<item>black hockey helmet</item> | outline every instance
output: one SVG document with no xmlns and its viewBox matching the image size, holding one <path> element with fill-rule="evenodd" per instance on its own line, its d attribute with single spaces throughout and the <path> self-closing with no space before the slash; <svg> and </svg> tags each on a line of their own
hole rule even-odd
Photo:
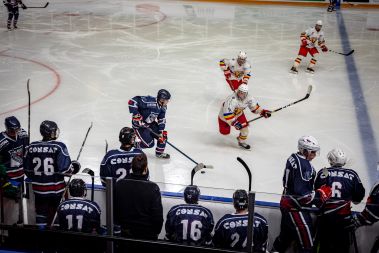
<svg viewBox="0 0 379 253">
<path fill-rule="evenodd" d="M 40 132 L 43 137 L 44 140 L 54 140 L 58 138 L 59 134 L 59 129 L 56 123 L 52 121 L 46 120 L 42 122 L 40 126 Z"/>
<path fill-rule="evenodd" d="M 11 116 L 6 118 L 5 119 L 5 126 L 6 130 L 16 130 L 21 128 L 21 126 L 19 121 L 15 116 Z"/>
<path fill-rule="evenodd" d="M 124 145 L 131 145 L 133 146 L 135 142 L 135 133 L 133 129 L 128 127 L 124 127 L 120 130 L 119 137 L 119 141 Z"/>
<path fill-rule="evenodd" d="M 158 101 L 162 99 L 167 100 L 169 100 L 171 98 L 171 94 L 169 93 L 170 92 L 164 89 L 161 89 L 158 91 L 157 98 Z"/>
<path fill-rule="evenodd" d="M 199 199 L 200 193 L 200 189 L 195 185 L 190 185 L 186 187 L 184 191 L 184 198 L 186 203 L 189 204 L 197 204 Z"/>
<path fill-rule="evenodd" d="M 235 191 L 233 195 L 233 204 L 235 208 L 235 209 L 240 210 L 246 209 L 248 206 L 248 195 L 246 191 L 241 189 L 239 189 Z"/>
<path fill-rule="evenodd" d="M 69 187 L 69 193 L 71 197 L 85 197 L 86 195 L 86 186 L 85 182 L 81 179 L 73 179 L 70 184 Z"/>
</svg>

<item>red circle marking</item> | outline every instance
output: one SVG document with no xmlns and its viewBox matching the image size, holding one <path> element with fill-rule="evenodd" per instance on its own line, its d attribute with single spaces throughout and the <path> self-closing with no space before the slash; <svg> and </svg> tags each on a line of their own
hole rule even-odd
<svg viewBox="0 0 379 253">
<path fill-rule="evenodd" d="M 49 96 L 55 92 L 58 88 L 60 86 L 61 80 L 59 73 L 56 70 L 49 66 L 43 63 L 33 60 L 21 57 L 8 55 L 3 53 L 5 51 L 1 52 L 0 51 L 0 56 L 12 58 L 19 59 L 36 64 L 43 67 L 54 73 L 55 79 L 55 84 L 53 88 L 47 93 L 41 97 L 33 101 L 31 101 L 31 105 L 32 105 L 41 101 Z M 10 110 L 9 110 L 5 112 L 0 112 L 0 116 L 3 115 L 28 107 L 28 105 L 26 104 Z"/>
</svg>

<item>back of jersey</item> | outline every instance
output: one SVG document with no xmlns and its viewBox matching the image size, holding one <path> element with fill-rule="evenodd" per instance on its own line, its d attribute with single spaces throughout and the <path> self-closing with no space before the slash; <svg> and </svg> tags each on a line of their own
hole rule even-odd
<svg viewBox="0 0 379 253">
<path fill-rule="evenodd" d="M 27 148 L 25 156 L 25 172 L 32 181 L 33 189 L 36 194 L 47 195 L 54 195 L 63 192 L 65 187 L 64 177 L 61 173 L 67 173 L 70 169 L 71 160 L 66 147 L 63 143 L 55 141 L 46 141 L 48 142 L 39 141 L 31 143 Z"/>
<path fill-rule="evenodd" d="M 315 190 L 325 184 L 332 188 L 332 195 L 330 199 L 326 202 L 323 208 L 324 210 L 324 214 L 332 214 L 351 215 L 351 202 L 359 202 L 363 199 L 365 194 L 365 190 L 357 173 L 351 169 L 347 169 L 340 167 L 332 167 L 327 169 L 328 171 L 328 176 L 324 175 L 322 169 L 318 172 L 315 183 Z"/>
<path fill-rule="evenodd" d="M 135 156 L 143 153 L 142 149 L 132 148 L 131 150 L 127 151 L 120 149 L 111 150 L 106 154 L 101 163 L 100 168 L 100 175 L 103 185 L 105 185 L 104 177 L 109 177 L 116 178 L 116 181 L 123 179 L 131 173 L 131 165 L 132 161 Z"/>
<path fill-rule="evenodd" d="M 246 248 L 247 242 L 248 216 L 248 214 L 226 214 L 220 219 L 216 225 L 215 229 L 215 233 L 213 238 L 213 242 L 216 247 L 231 249 L 236 250 L 241 250 Z M 267 247 L 268 233 L 268 227 L 266 219 L 262 216 L 255 212 L 254 217 L 254 236 L 253 240 L 254 248 L 254 252 L 265 252 Z"/>
<path fill-rule="evenodd" d="M 207 245 L 211 243 L 211 233 L 214 227 L 214 223 L 213 216 L 209 209 L 205 208 L 200 205 L 192 204 L 184 204 L 175 206 L 171 209 L 167 215 L 166 226 L 165 224 L 166 232 L 166 239 L 174 242 L 181 243 L 185 243 L 189 245 Z"/>
<path fill-rule="evenodd" d="M 65 230 L 80 232 L 90 233 L 98 230 L 100 226 L 100 214 L 101 214 L 99 206 L 94 202 L 85 199 L 77 198 L 72 198 L 61 203 L 58 208 L 57 211 L 58 218 L 60 229 Z"/>
</svg>

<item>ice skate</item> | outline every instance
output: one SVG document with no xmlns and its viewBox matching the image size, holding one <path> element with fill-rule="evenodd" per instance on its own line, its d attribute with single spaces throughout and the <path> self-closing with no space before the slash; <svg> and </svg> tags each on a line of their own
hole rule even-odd
<svg viewBox="0 0 379 253">
<path fill-rule="evenodd" d="M 18 29 L 17 25 L 16 24 L 12 27 L 14 27 L 14 29 Z"/>
<path fill-rule="evenodd" d="M 12 30 L 10 25 L 7 26 L 8 31 L 11 31 Z"/>
<path fill-rule="evenodd" d="M 165 159 L 170 159 L 170 155 L 167 153 L 156 153 L 156 157 L 158 158 Z"/>
<path fill-rule="evenodd" d="M 307 73 L 315 74 L 313 73 L 315 72 L 313 68 L 309 68 L 309 66 L 306 70 Z"/>
<path fill-rule="evenodd" d="M 298 70 L 293 66 L 292 68 L 291 66 L 290 72 L 294 74 L 298 74 Z"/>
<path fill-rule="evenodd" d="M 242 149 L 250 150 L 251 146 L 250 148 L 250 145 L 244 142 L 241 142 L 237 136 L 237 139 L 239 147 L 244 148 Z"/>
</svg>

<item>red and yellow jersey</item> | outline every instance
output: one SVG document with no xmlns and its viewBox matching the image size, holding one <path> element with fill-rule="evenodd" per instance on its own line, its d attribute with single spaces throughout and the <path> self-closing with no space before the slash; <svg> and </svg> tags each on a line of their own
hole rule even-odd
<svg viewBox="0 0 379 253">
<path fill-rule="evenodd" d="M 305 32 L 301 33 L 300 39 L 302 40 L 306 39 L 307 41 L 307 48 L 313 48 L 317 45 L 316 44 L 321 47 L 321 46 L 325 44 L 324 33 L 321 29 L 318 33 L 317 30 L 313 27 L 308 29 Z"/>
<path fill-rule="evenodd" d="M 248 108 L 254 113 L 258 114 L 262 110 L 259 105 L 255 98 L 251 96 L 247 96 L 243 101 L 238 98 L 236 93 L 233 93 L 233 94 L 226 98 L 227 99 L 223 102 L 219 115 L 220 119 L 230 124 L 237 118 L 241 115 L 242 115 L 244 110 Z"/>
<path fill-rule="evenodd" d="M 224 59 L 220 60 L 220 66 L 221 70 L 225 71 L 229 70 L 232 76 L 228 79 L 231 80 L 241 80 L 245 81 L 246 84 L 247 82 L 251 76 L 251 66 L 249 62 L 247 60 L 243 65 L 239 65 L 236 59 L 232 58 L 234 59 Z"/>
</svg>

